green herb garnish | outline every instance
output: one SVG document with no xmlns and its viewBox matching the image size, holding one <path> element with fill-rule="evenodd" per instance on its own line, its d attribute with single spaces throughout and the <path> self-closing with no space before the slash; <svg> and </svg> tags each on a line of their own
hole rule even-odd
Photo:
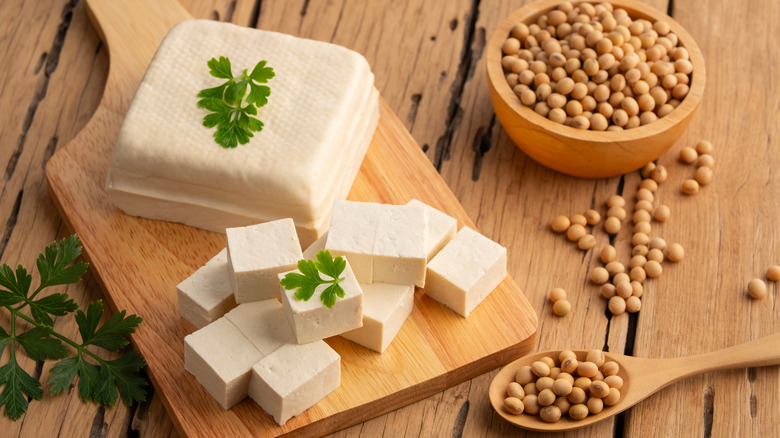
<svg viewBox="0 0 780 438">
<path fill-rule="evenodd" d="M 331 284 L 320 295 L 320 299 L 325 306 L 331 308 L 336 304 L 336 297 L 344 298 L 346 291 L 338 284 L 346 278 L 340 276 L 346 268 L 346 261 L 340 256 L 334 259 L 327 250 L 321 250 L 316 255 L 317 261 L 307 260 L 300 260 L 297 265 L 301 274 L 293 272 L 287 274 L 279 283 L 287 290 L 299 289 L 295 292 L 295 299 L 299 301 L 308 301 L 313 295 L 318 285 L 325 284 Z M 331 278 L 327 280 L 320 277 L 320 272 Z"/>
<path fill-rule="evenodd" d="M 134 332 L 143 319 L 135 315 L 125 316 L 125 311 L 115 313 L 101 325 L 100 321 L 103 314 L 102 302 L 98 300 L 90 304 L 85 314 L 65 293 L 54 293 L 37 299 L 42 290 L 51 286 L 77 283 L 86 271 L 87 263 L 74 261 L 81 255 L 78 236 L 74 235 L 58 243 L 53 241 L 37 259 L 37 268 L 40 278 L 40 285 L 30 294 L 32 277 L 20 264 L 14 272 L 7 264 L 0 265 L 0 305 L 11 313 L 10 332 L 0 326 L 0 354 L 9 346 L 9 361 L 0 367 L 0 385 L 5 385 L 0 394 L 0 406 L 5 406 L 4 413 L 15 420 L 21 417 L 28 409 L 28 397 L 39 401 L 42 397 L 41 382 L 27 373 L 16 361 L 17 343 L 32 360 L 61 359 L 71 356 L 67 344 L 76 350 L 76 355 L 55 363 L 49 372 L 53 374 L 49 381 L 51 394 L 58 394 L 68 389 L 76 375 L 79 375 L 79 393 L 86 402 L 91 400 L 111 406 L 116 403 L 118 397 L 117 386 L 126 404 L 145 400 L 147 381 L 135 374 L 146 365 L 143 359 L 136 351 L 129 351 L 115 360 L 105 360 L 85 347 L 94 346 L 115 353 L 128 344 L 126 336 Z M 63 316 L 74 312 L 82 343 L 72 340 L 54 330 L 52 316 Z M 17 317 L 33 327 L 21 332 L 21 322 Z M 29 306 L 29 316 L 21 311 Z"/>
<path fill-rule="evenodd" d="M 198 107 L 204 108 L 212 112 L 204 117 L 203 125 L 208 128 L 217 127 L 214 136 L 216 142 L 226 148 L 235 148 L 239 144 L 246 144 L 255 132 L 261 131 L 263 127 L 263 122 L 253 116 L 257 114 L 257 108 L 264 106 L 268 101 L 271 91 L 269 87 L 261 84 L 266 83 L 275 76 L 273 69 L 264 65 L 268 62 L 264 60 L 257 63 L 250 74 L 246 68 L 238 78 L 233 76 L 230 60 L 226 57 L 221 56 L 219 60 L 212 58 L 207 64 L 210 70 L 210 74 L 216 78 L 227 79 L 225 83 L 217 87 L 201 90 L 196 97 L 202 98 L 197 103 Z M 241 106 L 244 99 L 248 105 Z"/>
</svg>

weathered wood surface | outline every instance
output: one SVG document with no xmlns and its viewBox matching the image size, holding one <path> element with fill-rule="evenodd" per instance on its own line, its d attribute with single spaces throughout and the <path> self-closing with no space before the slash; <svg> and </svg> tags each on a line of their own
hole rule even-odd
<svg viewBox="0 0 780 438">
<path fill-rule="evenodd" d="M 228 21 L 338 43 L 362 52 L 373 66 L 379 90 L 438 169 L 480 230 L 509 247 L 509 270 L 540 315 L 538 349 L 569 347 L 600 348 L 646 357 L 668 357 L 713 350 L 779 331 L 778 285 L 769 283 L 769 297 L 757 302 L 745 297 L 747 280 L 763 276 L 768 265 L 780 263 L 780 192 L 779 71 L 780 4 L 774 0 L 738 1 L 653 0 L 648 3 L 670 12 L 698 41 L 707 62 L 708 82 L 701 108 L 685 136 L 659 162 L 670 167 L 670 177 L 659 192 L 659 200 L 672 208 L 672 219 L 653 228 L 661 236 L 686 246 L 686 260 L 676 265 L 666 265 L 663 277 L 648 283 L 639 317 L 609 316 L 596 289 L 587 282 L 588 271 L 599 264 L 595 252 L 581 253 L 563 238 L 548 231 L 547 224 L 555 214 L 575 214 L 596 206 L 604 213 L 603 201 L 614 192 L 631 198 L 640 179 L 637 173 L 604 180 L 581 180 L 556 174 L 527 159 L 507 138 L 493 116 L 485 82 L 482 47 L 496 24 L 523 1 L 293 1 L 181 1 L 194 16 Z M 0 262 L 30 265 L 44 244 L 68 234 L 47 195 L 43 169 L 48 158 L 84 126 L 99 102 L 108 66 L 106 53 L 87 19 L 82 1 L 0 1 L 0 51 L 6 67 L 0 71 L 0 160 L 4 173 L 0 195 Z M 706 374 L 669 387 L 617 418 L 580 432 L 587 436 L 655 434 L 659 435 L 777 436 L 780 413 L 780 369 L 774 367 Z M 375 436 L 514 436 L 521 433 L 491 412 L 486 393 L 493 371 L 401 409 L 333 434 L 340 437 Z M 2 417 L 3 436 L 72 436 L 177 435 L 157 396 L 136 407 L 85 404 L 74 391 L 32 403 L 29 412 L 17 423 Z M 692 175 L 692 169 L 675 161 L 678 150 L 702 138 L 711 139 L 715 145 L 716 180 L 693 198 L 679 194 L 680 182 Z M 555 285 L 568 289 L 574 311 L 564 319 L 553 318 L 546 292 Z M 103 295 L 89 274 L 85 282 L 64 289 L 82 305 Z M 49 365 L 26 360 L 21 365 L 47 383 Z M 616 240 L 622 260 L 627 263 L 629 232 L 626 226 Z M 57 322 L 57 329 L 69 335 L 77 332 L 72 317 Z M 6 313 L 0 313 L 0 324 L 7 325 Z M 598 231 L 599 246 L 608 240 Z"/>
</svg>

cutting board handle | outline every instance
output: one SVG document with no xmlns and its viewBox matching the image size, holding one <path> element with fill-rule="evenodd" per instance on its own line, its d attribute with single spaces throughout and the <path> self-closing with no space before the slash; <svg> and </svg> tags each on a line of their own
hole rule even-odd
<svg viewBox="0 0 780 438">
<path fill-rule="evenodd" d="M 181 21 L 193 18 L 176 0 L 87 0 L 87 13 L 94 27 L 108 48 L 110 63 L 107 83 L 107 87 L 112 85 L 133 91 L 128 95 L 131 97 L 152 58 L 157 47 L 170 28 Z M 109 108 L 124 113 L 130 101 L 119 101 L 102 103 Z"/>
</svg>

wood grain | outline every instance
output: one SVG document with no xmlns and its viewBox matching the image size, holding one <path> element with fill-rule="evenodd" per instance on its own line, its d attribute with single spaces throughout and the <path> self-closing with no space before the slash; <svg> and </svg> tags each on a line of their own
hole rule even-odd
<svg viewBox="0 0 780 438">
<path fill-rule="evenodd" d="M 179 430 L 191 436 L 207 431 L 219 434 L 273 436 L 295 432 L 311 436 L 326 433 L 394 409 L 494 368 L 528 351 L 533 343 L 537 317 L 510 276 L 465 320 L 422 294 L 417 294 L 414 311 L 389 349 L 379 356 L 337 337 L 328 342 L 342 357 L 342 386 L 311 409 L 280 427 L 250 400 L 224 412 L 183 368 L 183 331 L 175 299 L 175 285 L 224 246 L 224 236 L 180 225 L 129 217 L 111 205 L 103 188 L 111 149 L 131 96 L 160 40 L 173 24 L 190 16 L 174 2 L 118 5 L 100 0 L 90 0 L 88 6 L 111 52 L 111 65 L 103 99 L 91 121 L 77 137 L 48 162 L 46 173 L 55 202 L 70 228 L 79 234 L 87 257 L 114 307 L 145 316 L 144 324 L 133 337 L 134 344 L 145 357 L 154 382 Z M 353 200 L 403 204 L 415 197 L 456 217 L 462 225 L 473 226 L 447 187 L 387 105 L 380 105 L 380 124 L 349 196 Z M 157 7 L 152 17 L 147 12 Z"/>
<path fill-rule="evenodd" d="M 645 285 L 644 308 L 638 317 L 608 315 L 596 288 L 587 282 L 588 270 L 598 265 L 592 254 L 579 252 L 568 241 L 548 231 L 548 222 L 555 214 L 575 214 L 593 206 L 604 214 L 603 201 L 616 192 L 632 198 L 640 178 L 637 172 L 609 179 L 585 181 L 557 174 L 533 162 L 511 142 L 495 119 L 487 90 L 483 51 L 486 37 L 510 12 L 530 2 L 509 0 L 457 0 L 442 2 L 415 0 L 373 1 L 345 0 L 319 2 L 304 0 L 181 0 L 191 15 L 341 43 L 366 55 L 377 76 L 379 90 L 437 169 L 480 230 L 509 248 L 509 269 L 541 318 L 537 349 L 597 348 L 644 357 L 671 357 L 717 349 L 778 331 L 777 285 L 769 282 L 769 298 L 754 302 L 745 296 L 746 282 L 780 261 L 778 241 L 780 145 L 777 110 L 780 105 L 776 42 L 780 37 L 780 6 L 775 1 L 651 0 L 644 2 L 671 15 L 693 35 L 703 52 L 708 72 L 707 88 L 699 110 L 685 135 L 658 162 L 670 167 L 670 180 L 660 188 L 659 200 L 673 208 L 669 222 L 654 225 L 654 232 L 685 245 L 687 259 L 676 265 L 664 265 L 664 276 Z M 108 69 L 107 53 L 85 16 L 84 2 L 78 0 L 0 1 L 0 50 L 8 67 L 0 70 L 0 169 L 7 170 L 10 157 L 19 150 L 19 165 L 0 182 L 0 262 L 31 265 L 43 245 L 67 234 L 47 194 L 42 169 L 50 155 L 82 129 L 98 105 Z M 640 436 L 651 431 L 658 435 L 777 436 L 780 413 L 780 368 L 712 373 L 675 384 L 629 410 L 623 418 L 579 431 L 577 436 Z M 413 436 L 542 436 L 518 430 L 493 413 L 486 395 L 495 370 L 405 407 L 333 434 L 338 437 Z M 157 394 L 140 406 L 107 408 L 82 403 L 76 391 L 34 402 L 23 421 L 0 420 L 5 435 L 38 436 L 60 432 L 67 436 L 177 436 Z M 707 137 L 715 143 L 716 180 L 692 199 L 678 193 L 682 179 L 691 177 L 693 169 L 675 161 L 680 148 Z M 557 285 L 566 288 L 573 305 L 573 312 L 563 320 L 552 315 L 546 292 Z M 82 305 L 103 295 L 94 280 L 63 288 Z M 625 227 L 615 241 L 622 261 L 628 262 L 630 231 Z M 77 332 L 72 318 L 59 318 L 57 330 Z M 599 229 L 597 248 L 609 240 Z M 34 374 L 37 363 L 25 362 L 25 369 Z M 42 368 L 44 387 L 49 376 Z"/>
</svg>

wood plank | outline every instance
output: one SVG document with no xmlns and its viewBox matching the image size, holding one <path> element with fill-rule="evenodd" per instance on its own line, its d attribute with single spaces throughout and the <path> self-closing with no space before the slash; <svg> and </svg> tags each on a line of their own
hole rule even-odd
<svg viewBox="0 0 780 438">
<path fill-rule="evenodd" d="M 667 269 L 657 285 L 658 291 L 647 298 L 637 329 L 635 355 L 646 357 L 673 357 L 716 350 L 780 331 L 780 310 L 777 283 L 768 282 L 769 296 L 756 302 L 746 295 L 747 282 L 753 278 L 764 278 L 767 267 L 780 263 L 780 233 L 778 229 L 780 182 L 776 170 L 780 164 L 780 130 L 777 123 L 777 110 L 780 106 L 777 76 L 780 60 L 769 42 L 780 37 L 780 4 L 776 2 L 713 2 L 707 7 L 691 2 L 675 2 L 673 15 L 698 41 L 707 62 L 709 82 L 698 115 L 677 146 L 659 161 L 670 167 L 670 180 L 662 197 L 673 213 L 671 220 L 660 227 L 660 232 L 670 240 L 681 242 L 686 251 L 686 260 Z M 703 375 L 667 388 L 631 410 L 626 417 L 626 433 L 632 435 L 651 429 L 658 434 L 779 436 L 780 432 L 780 367 L 768 367 Z M 674 161 L 680 147 L 694 144 L 702 138 L 713 141 L 716 165 L 714 182 L 692 197 L 681 195 L 678 190 L 683 179 L 692 177 L 693 168 Z M 685 411 L 686 415 L 666 415 L 670 411 Z M 746 108 L 762 109 L 746 116 Z M 732 69 L 731 65 L 743 65 L 742 69 Z M 728 52 L 728 63 L 723 57 Z"/>
<path fill-rule="evenodd" d="M 89 3 L 113 52 L 106 93 L 95 116 L 75 141 L 54 156 L 47 167 L 47 176 L 59 207 L 71 227 L 78 232 L 95 271 L 114 306 L 145 316 L 145 322 L 132 339 L 146 358 L 154 380 L 180 430 L 190 433 L 213 429 L 221 433 L 275 435 L 292 431 L 319 434 L 387 411 L 477 375 L 515 358 L 530 348 L 537 318 L 509 276 L 466 320 L 419 293 L 413 313 L 389 350 L 379 357 L 336 337 L 328 342 L 343 356 L 342 386 L 316 406 L 280 428 L 251 401 L 224 412 L 183 369 L 182 356 L 184 329 L 178 318 L 173 290 L 178 282 L 225 244 L 223 236 L 187 227 L 126 216 L 110 205 L 102 188 L 113 140 L 132 92 L 165 29 L 186 14 L 172 4 L 162 6 L 167 15 L 127 18 L 147 8 L 115 9 L 115 5 L 96 1 Z M 464 226 L 471 223 L 398 119 L 382 103 L 380 125 L 350 195 L 351 199 L 404 204 L 414 196 L 455 216 Z M 144 32 L 135 32 L 127 23 L 145 23 Z"/>
</svg>

